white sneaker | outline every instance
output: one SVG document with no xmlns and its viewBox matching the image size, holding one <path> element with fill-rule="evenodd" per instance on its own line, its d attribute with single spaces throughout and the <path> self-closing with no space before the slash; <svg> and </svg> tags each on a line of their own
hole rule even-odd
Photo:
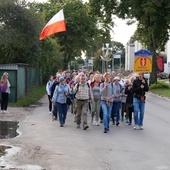
<svg viewBox="0 0 170 170">
<path fill-rule="evenodd" d="M 139 129 L 138 128 L 138 126 L 136 125 L 132 128 L 135 130 Z"/>
<path fill-rule="evenodd" d="M 51 113 L 53 112 L 49 112 L 49 115 L 53 114 Z"/>
<path fill-rule="evenodd" d="M 3 113 L 10 113 L 6 110 L 4 110 Z"/>
<path fill-rule="evenodd" d="M 99 122 L 97 120 L 95 124 L 97 126 L 99 126 Z"/>
<path fill-rule="evenodd" d="M 139 126 L 139 129 L 142 130 L 143 130 L 143 126 Z"/>
</svg>

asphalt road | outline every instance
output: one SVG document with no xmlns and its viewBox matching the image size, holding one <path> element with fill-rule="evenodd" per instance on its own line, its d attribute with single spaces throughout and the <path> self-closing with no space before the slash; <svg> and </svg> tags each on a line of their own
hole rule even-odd
<svg viewBox="0 0 170 170">
<path fill-rule="evenodd" d="M 106 134 L 103 131 L 103 123 L 98 126 L 90 125 L 90 114 L 88 117 L 90 128 L 86 131 L 81 128 L 77 130 L 73 115 L 69 111 L 66 122 L 65 127 L 59 127 L 59 122 L 57 121 L 52 122 L 51 117 L 48 113 L 48 100 L 46 96 L 40 101 L 44 104 L 36 108 L 32 115 L 28 116 L 26 121 L 21 123 L 21 129 L 25 138 L 29 138 L 31 135 L 31 142 L 37 145 L 40 145 L 43 149 L 50 153 L 44 163 L 47 170 L 170 170 L 170 100 L 150 94 L 147 94 L 146 111 L 144 121 L 144 130 L 133 130 L 133 125 L 130 126 L 123 122 L 117 127 L 113 125 L 110 126 L 110 132 Z"/>
</svg>

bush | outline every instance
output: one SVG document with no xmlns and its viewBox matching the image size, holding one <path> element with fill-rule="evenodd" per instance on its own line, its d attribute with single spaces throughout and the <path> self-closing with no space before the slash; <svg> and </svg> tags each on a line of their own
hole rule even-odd
<svg viewBox="0 0 170 170">
<path fill-rule="evenodd" d="M 155 83 L 150 85 L 150 89 L 160 89 L 158 88 L 165 89 L 169 89 L 170 87 L 170 85 L 167 83 L 163 81 L 158 80 L 157 83 Z"/>
</svg>

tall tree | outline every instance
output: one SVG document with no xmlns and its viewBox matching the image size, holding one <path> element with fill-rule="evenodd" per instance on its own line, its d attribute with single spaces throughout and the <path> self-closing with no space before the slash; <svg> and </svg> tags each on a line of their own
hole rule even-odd
<svg viewBox="0 0 170 170">
<path fill-rule="evenodd" d="M 169 37 L 168 32 L 170 25 L 170 1 L 168 0 L 159 0 L 161 1 L 154 0 L 150 1 L 142 0 L 139 1 L 135 0 L 121 0 L 117 5 L 116 9 L 115 11 L 115 6 L 109 6 L 111 13 L 110 11 L 110 16 L 116 13 L 120 18 L 125 19 L 129 19 L 129 23 L 133 23 L 135 19 L 138 23 L 137 31 L 140 38 L 145 45 L 146 45 L 147 49 L 153 52 L 153 59 L 152 70 L 151 79 L 150 83 L 154 83 L 157 82 L 157 78 L 156 74 L 157 72 L 156 59 L 157 51 L 161 51 L 164 50 L 165 45 Z M 98 1 L 100 3 L 96 5 L 101 9 L 106 11 L 106 5 L 102 3 L 104 2 Z M 97 1 L 95 0 L 89 0 L 92 1 Z M 96 8 L 98 7 L 93 7 Z"/>
<path fill-rule="evenodd" d="M 0 61 L 2 63 L 26 63 L 31 65 L 32 66 L 38 66 L 40 60 L 39 55 L 40 57 L 40 44 L 37 37 L 38 37 L 39 32 L 41 24 L 38 15 L 37 15 L 30 10 L 26 8 L 26 4 L 18 0 L 7 0 L 5 1 L 0 1 L 0 37 L 1 35 L 0 44 L 0 56 L 1 54 Z"/>
</svg>

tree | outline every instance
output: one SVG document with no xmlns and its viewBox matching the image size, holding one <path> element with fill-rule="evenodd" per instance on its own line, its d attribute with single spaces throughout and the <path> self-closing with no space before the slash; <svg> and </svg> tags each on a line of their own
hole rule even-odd
<svg viewBox="0 0 170 170">
<path fill-rule="evenodd" d="M 122 0 L 117 9 L 118 16 L 125 19 L 127 18 L 131 19 L 135 18 L 138 22 L 137 32 L 138 36 L 142 41 L 142 44 L 143 42 L 149 51 L 153 52 L 153 55 L 152 72 L 150 82 L 151 84 L 157 82 L 157 69 L 156 60 L 157 52 L 162 51 L 164 51 L 165 45 L 167 42 L 169 38 L 168 31 L 170 27 L 170 12 L 169 14 L 170 6 L 170 1 L 168 0 L 155 1 L 157 0 L 150 1 L 146 1 L 142 0 L 141 1 L 131 0 Z"/>
<path fill-rule="evenodd" d="M 87 4 L 83 4 L 82 1 L 78 0 L 67 0 L 61 1 L 49 0 L 49 2 L 43 4 L 40 4 L 39 9 L 37 7 L 37 11 L 38 11 L 45 16 L 46 23 L 52 16 L 53 16 L 61 9 L 65 10 L 64 11 L 65 21 L 66 19 L 67 32 L 59 33 L 52 36 L 51 37 L 55 38 L 57 43 L 60 45 L 60 50 L 63 54 L 63 69 L 67 69 L 69 61 L 76 59 L 74 58 L 81 55 L 81 51 L 89 50 L 90 46 L 89 41 L 94 38 L 98 30 L 96 23 L 97 22 L 96 18 L 92 17 L 89 14 L 89 10 Z"/>
<path fill-rule="evenodd" d="M 90 2 L 96 3 L 95 7 L 93 7 L 95 12 L 101 15 L 101 11 L 105 11 L 104 15 L 108 14 L 110 19 L 112 15 L 115 14 L 119 17 L 123 19 L 129 19 L 128 23 L 130 24 L 134 22 L 135 19 L 138 23 L 137 31 L 139 37 L 145 45 L 147 49 L 153 52 L 153 63 L 152 68 L 151 81 L 149 82 L 153 83 L 157 82 L 157 74 L 156 76 L 157 70 L 156 61 L 157 51 L 161 51 L 164 50 L 165 45 L 169 37 L 168 32 L 170 25 L 170 12 L 169 14 L 170 6 L 170 1 L 168 0 L 159 0 L 161 1 L 154 0 L 150 1 L 142 0 L 139 1 L 135 0 L 122 0 L 118 3 L 112 6 L 107 5 L 111 2 L 109 1 L 105 2 L 101 0 L 97 2 L 97 0 L 90 0 Z M 110 11 L 110 15 L 108 12 L 106 11 Z M 115 2 L 117 1 L 112 1 Z"/>
<path fill-rule="evenodd" d="M 37 37 L 38 37 L 39 32 L 41 24 L 38 15 L 37 15 L 30 10 L 26 8 L 26 4 L 21 2 L 17 0 L 7 0 L 5 1 L 0 1 L 0 33 L 1 37 L 0 42 L 0 63 L 26 63 L 31 65 L 32 66 L 38 66 L 40 59 L 40 52 L 41 54 L 40 44 Z"/>
</svg>

